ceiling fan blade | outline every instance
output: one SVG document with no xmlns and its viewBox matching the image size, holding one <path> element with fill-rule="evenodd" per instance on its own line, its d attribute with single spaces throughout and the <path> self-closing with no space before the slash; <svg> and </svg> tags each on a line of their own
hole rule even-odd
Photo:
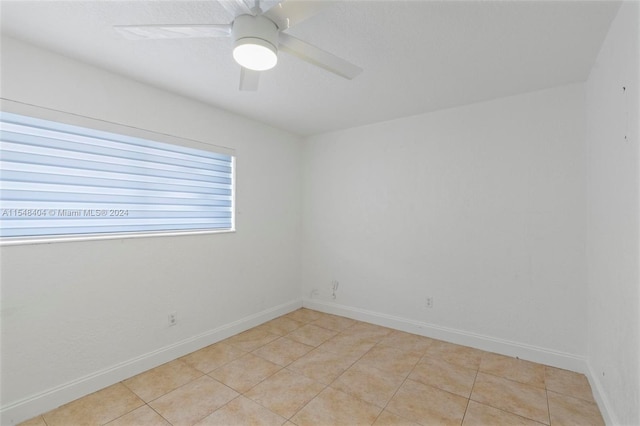
<svg viewBox="0 0 640 426">
<path fill-rule="evenodd" d="M 316 14 L 332 3 L 325 1 L 318 1 L 282 0 L 282 1 L 269 9 L 263 15 L 275 22 L 280 30 L 285 30 L 310 17 Z"/>
<path fill-rule="evenodd" d="M 126 38 L 131 40 L 154 39 L 200 38 L 221 37 L 230 36 L 232 27 L 230 24 L 175 25 L 171 24 L 161 25 L 141 25 L 137 26 L 129 25 L 120 25 L 114 26 L 114 29 Z"/>
<path fill-rule="evenodd" d="M 295 56 L 303 60 L 350 80 L 354 78 L 363 71 L 361 68 L 347 61 L 288 34 L 284 33 L 279 33 L 279 49 Z"/>
<path fill-rule="evenodd" d="M 220 5 L 230 14 L 232 18 L 234 18 L 240 15 L 247 14 L 253 15 L 252 11 L 243 0 L 219 0 Z"/>
<path fill-rule="evenodd" d="M 252 70 L 242 67 L 240 77 L 240 84 L 239 89 L 242 91 L 256 91 L 258 88 L 260 73 L 261 72 Z"/>
</svg>

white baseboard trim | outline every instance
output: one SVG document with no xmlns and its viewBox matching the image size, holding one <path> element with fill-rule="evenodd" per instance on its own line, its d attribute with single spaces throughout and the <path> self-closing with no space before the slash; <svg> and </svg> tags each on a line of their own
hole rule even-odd
<svg viewBox="0 0 640 426">
<path fill-rule="evenodd" d="M 436 325 L 362 309 L 333 303 L 316 299 L 304 298 L 303 303 L 304 307 L 327 313 L 338 315 L 386 327 L 462 345 L 531 361 L 584 374 L 590 382 L 595 400 L 607 425 L 616 425 L 620 424 L 613 411 L 598 376 L 592 368 L 585 357 L 520 343 Z"/>
<path fill-rule="evenodd" d="M 585 374 L 590 382 L 594 397 L 602 415 L 606 425 L 619 425 L 622 423 L 619 422 L 612 409 L 611 404 L 605 393 L 598 375 L 593 369 L 591 364 L 587 361 L 588 370 Z"/>
<path fill-rule="evenodd" d="M 302 301 L 298 299 L 262 311 L 189 338 L 96 372 L 50 389 L 0 408 L 0 425 L 13 425 L 49 411 L 62 405 L 165 363 L 222 340 L 302 307 Z"/>
<path fill-rule="evenodd" d="M 327 313 L 338 315 L 370 323 L 428 337 L 505 355 L 586 374 L 588 370 L 585 357 L 512 341 L 505 340 L 479 334 L 395 316 L 315 299 L 304 298 L 302 306 Z"/>
</svg>

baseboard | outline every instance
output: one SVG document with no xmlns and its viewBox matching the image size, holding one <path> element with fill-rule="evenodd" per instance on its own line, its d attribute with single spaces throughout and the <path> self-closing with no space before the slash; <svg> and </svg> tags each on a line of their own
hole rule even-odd
<svg viewBox="0 0 640 426">
<path fill-rule="evenodd" d="M 516 357 L 538 363 L 585 374 L 591 386 L 595 400 L 607 425 L 616 425 L 620 424 L 613 411 L 599 379 L 585 357 L 565 353 L 548 349 L 505 340 L 413 320 L 358 308 L 341 305 L 321 300 L 304 298 L 303 306 L 314 310 L 346 317 L 407 332 L 509 356 Z"/>
<path fill-rule="evenodd" d="M 298 299 L 262 311 L 181 341 L 88 375 L 0 408 L 0 424 L 4 426 L 16 424 L 51 410 L 76 399 L 114 384 L 140 373 L 222 340 L 302 307 L 302 301 Z"/>
<path fill-rule="evenodd" d="M 342 316 L 428 337 L 505 355 L 586 374 L 588 370 L 585 357 L 561 352 L 526 344 L 491 337 L 479 334 L 436 325 L 381 313 L 315 299 L 304 298 L 302 306 L 323 312 Z"/>
<path fill-rule="evenodd" d="M 608 398 L 607 398 L 598 375 L 596 373 L 593 369 L 591 364 L 587 361 L 588 370 L 585 374 L 590 382 L 594 397 L 602 415 L 606 425 L 619 425 L 621 424 L 616 416 L 615 416 Z"/>
</svg>

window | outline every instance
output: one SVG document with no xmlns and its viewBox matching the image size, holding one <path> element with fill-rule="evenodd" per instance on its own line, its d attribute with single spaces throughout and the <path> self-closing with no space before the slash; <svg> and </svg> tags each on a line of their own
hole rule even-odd
<svg viewBox="0 0 640 426">
<path fill-rule="evenodd" d="M 234 159 L 232 155 L 102 131 L 10 113 L 2 112 L 0 117 L 0 236 L 3 242 L 46 237 L 98 236 L 169 232 L 229 231 L 234 229 L 233 205 L 234 201 L 233 180 Z"/>
</svg>

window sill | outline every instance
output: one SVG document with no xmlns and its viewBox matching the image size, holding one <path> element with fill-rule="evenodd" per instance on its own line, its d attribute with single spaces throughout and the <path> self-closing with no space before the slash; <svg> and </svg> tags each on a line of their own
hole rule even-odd
<svg viewBox="0 0 640 426">
<path fill-rule="evenodd" d="M 0 239 L 0 246 L 8 246 L 25 245 L 79 242 L 107 240 L 142 238 L 168 237 L 202 235 L 213 234 L 236 233 L 235 229 L 215 230 L 172 231 L 154 232 L 126 233 L 103 234 L 95 234 L 55 236 L 47 237 L 20 237 Z"/>
</svg>

